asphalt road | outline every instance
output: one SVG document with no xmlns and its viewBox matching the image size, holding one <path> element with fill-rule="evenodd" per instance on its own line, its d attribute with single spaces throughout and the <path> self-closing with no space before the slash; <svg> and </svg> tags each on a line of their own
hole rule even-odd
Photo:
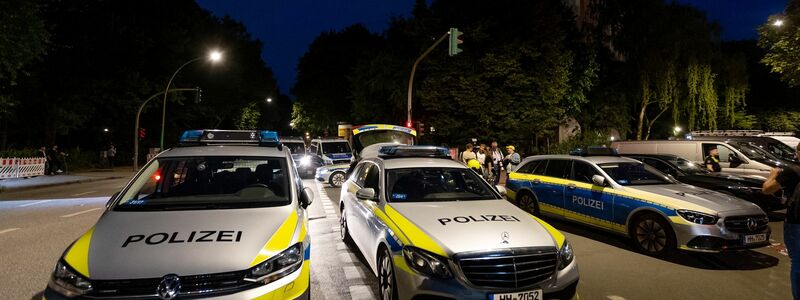
<svg viewBox="0 0 800 300">
<path fill-rule="evenodd" d="M 548 220 L 555 227 L 565 233 L 575 250 L 581 278 L 578 290 L 582 299 L 789 299 L 789 259 L 782 251 L 782 222 L 776 221 L 771 223 L 774 245 L 756 250 L 714 255 L 700 255 L 683 252 L 665 259 L 653 258 L 635 252 L 625 239 L 575 224 Z M 109 180 L 103 181 L 0 194 L 0 268 L 0 299 L 26 299 L 37 298 L 47 283 L 52 267 L 68 245 L 94 224 L 102 212 L 108 197 L 120 188 L 128 180 Z M 312 299 L 374 299 L 377 294 L 376 279 L 361 258 L 339 240 L 338 229 L 338 208 L 339 191 L 306 180 L 305 185 L 317 191 L 317 197 L 309 210 L 312 244 Z"/>
</svg>

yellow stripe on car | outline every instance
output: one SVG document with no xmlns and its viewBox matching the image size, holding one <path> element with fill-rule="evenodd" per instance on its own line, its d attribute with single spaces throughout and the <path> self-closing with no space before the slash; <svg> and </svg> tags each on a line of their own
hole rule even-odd
<svg viewBox="0 0 800 300">
<path fill-rule="evenodd" d="M 403 229 L 403 234 L 405 234 L 414 246 L 442 256 L 447 257 L 447 253 L 441 248 L 441 246 L 423 231 L 395 210 L 388 203 L 385 207 L 387 216 Z"/>
<path fill-rule="evenodd" d="M 302 264 L 301 272 L 298 278 L 282 287 L 281 287 L 268 293 L 255 298 L 253 299 L 264 300 L 272 300 L 295 299 L 299 297 L 309 289 L 310 283 L 310 262 L 307 261 Z"/>
<path fill-rule="evenodd" d="M 539 207 L 541 211 L 548 213 L 557 215 L 562 216 L 567 219 L 577 221 L 584 223 L 593 225 L 599 227 L 623 233 L 627 233 L 626 226 L 621 224 L 617 224 L 613 222 L 581 214 L 545 203 L 539 203 Z"/>
<path fill-rule="evenodd" d="M 560 232 L 553 227 L 551 225 L 537 217 L 531 215 L 532 218 L 537 221 L 540 225 L 544 227 L 553 238 L 556 242 L 558 249 L 560 249 L 563 245 L 565 240 L 565 236 Z"/>
<path fill-rule="evenodd" d="M 410 244 L 410 241 L 400 229 L 376 204 L 372 203 L 371 208 L 376 217 L 377 217 L 386 224 L 389 228 L 400 241 L 402 244 L 406 245 Z"/>
<path fill-rule="evenodd" d="M 253 260 L 250 265 L 250 268 L 266 260 L 276 254 L 288 248 L 291 242 L 298 223 L 298 218 L 297 213 L 293 211 L 268 241 L 263 248 Z"/>
<path fill-rule="evenodd" d="M 77 240 L 70 248 L 64 257 L 65 262 L 83 276 L 89 279 L 90 273 L 89 275 L 88 257 L 91 239 L 93 234 L 94 227 L 92 227 Z"/>
</svg>

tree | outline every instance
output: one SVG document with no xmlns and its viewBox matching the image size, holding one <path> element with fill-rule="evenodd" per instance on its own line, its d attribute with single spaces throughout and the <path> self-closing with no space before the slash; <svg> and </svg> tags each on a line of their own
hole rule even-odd
<svg viewBox="0 0 800 300">
<path fill-rule="evenodd" d="M 241 110 L 241 115 L 237 121 L 235 125 L 237 129 L 242 130 L 254 130 L 258 129 L 259 118 L 261 117 L 261 113 L 257 106 L 259 103 L 253 102 Z"/>
<path fill-rule="evenodd" d="M 780 73 L 783 81 L 794 87 L 800 86 L 800 47 L 796 47 L 800 42 L 800 0 L 790 0 L 786 8 L 784 15 L 777 15 L 770 17 L 766 23 L 759 27 L 759 40 L 758 45 L 768 51 L 761 62 L 771 67 L 772 72 Z"/>
</svg>

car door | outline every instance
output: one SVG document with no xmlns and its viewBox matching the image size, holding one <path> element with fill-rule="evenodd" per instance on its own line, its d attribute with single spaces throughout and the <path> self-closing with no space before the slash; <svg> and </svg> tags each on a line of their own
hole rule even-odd
<svg viewBox="0 0 800 300">
<path fill-rule="evenodd" d="M 366 176 L 370 168 L 376 165 L 369 162 L 362 162 L 356 169 L 353 180 L 349 181 L 347 205 L 345 207 L 347 226 L 353 240 L 360 249 L 365 250 L 364 241 L 370 238 L 365 235 L 366 219 L 368 215 L 366 211 L 367 209 L 364 205 L 364 201 L 370 201 L 368 200 L 360 200 L 356 195 L 357 191 L 364 187 Z"/>
<path fill-rule="evenodd" d="M 565 159 L 551 159 L 537 166 L 533 171 L 534 175 L 538 175 L 531 181 L 532 189 L 536 195 L 536 197 L 540 204 L 540 210 L 552 214 L 563 216 L 564 200 L 565 180 L 569 174 L 569 170 L 571 162 Z M 549 206 L 561 209 L 552 209 L 548 210 Z"/>
<path fill-rule="evenodd" d="M 732 165 L 730 161 L 730 156 L 737 156 L 735 151 L 728 146 L 722 143 L 710 142 L 703 142 L 702 147 L 704 155 L 702 157 L 704 161 L 708 153 L 711 148 L 716 147 L 719 153 L 719 163 L 721 167 L 721 172 L 724 173 L 740 174 L 744 174 L 746 170 L 746 164 Z M 701 162 L 705 168 L 705 164 Z"/>
<path fill-rule="evenodd" d="M 594 175 L 603 175 L 592 164 L 578 160 L 573 160 L 569 178 L 570 182 L 566 185 L 565 192 L 565 208 L 569 211 L 582 216 L 588 216 L 594 219 L 599 219 L 608 222 L 613 222 L 613 212 L 614 198 L 613 194 L 606 193 L 606 189 L 611 189 L 608 187 L 595 185 L 592 179 Z M 567 213 L 565 217 L 569 219 L 576 218 L 577 216 Z M 591 223 L 604 228 L 605 222 Z"/>
<path fill-rule="evenodd" d="M 386 227 L 379 218 L 375 215 L 375 211 L 381 209 L 378 204 L 386 199 L 383 196 L 383 189 L 381 189 L 381 184 L 382 172 L 378 165 L 370 163 L 370 167 L 366 171 L 364 182 L 364 188 L 373 188 L 378 198 L 375 200 L 359 200 L 361 207 L 363 207 L 364 222 L 363 235 L 365 237 L 362 242 L 364 247 L 363 254 L 368 261 L 377 261 L 377 248 L 380 239 L 378 237 L 382 236 L 383 231 Z"/>
</svg>

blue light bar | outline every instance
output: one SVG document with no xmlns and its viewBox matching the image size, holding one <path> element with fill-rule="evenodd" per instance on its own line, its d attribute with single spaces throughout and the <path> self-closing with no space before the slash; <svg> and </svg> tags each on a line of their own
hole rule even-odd
<svg viewBox="0 0 800 300">
<path fill-rule="evenodd" d="M 399 145 L 395 146 L 383 146 L 379 151 L 379 155 L 384 158 L 395 157 L 443 157 L 450 158 L 449 150 L 447 148 L 432 146 L 416 146 Z"/>
<path fill-rule="evenodd" d="M 202 137 L 204 130 L 186 130 L 182 135 L 179 140 L 180 143 L 193 142 L 199 142 L 201 137 Z"/>
<path fill-rule="evenodd" d="M 265 143 L 279 143 L 279 140 L 278 133 L 274 131 L 272 131 L 263 130 L 259 132 L 260 142 Z"/>
<path fill-rule="evenodd" d="M 279 146 L 280 143 L 277 132 L 263 130 L 259 131 L 253 130 L 227 130 L 205 129 L 203 130 L 188 130 L 183 133 L 179 141 L 182 146 L 197 145 L 206 145 L 217 144 L 221 145 L 230 144 L 248 144 L 268 146 Z"/>
</svg>

